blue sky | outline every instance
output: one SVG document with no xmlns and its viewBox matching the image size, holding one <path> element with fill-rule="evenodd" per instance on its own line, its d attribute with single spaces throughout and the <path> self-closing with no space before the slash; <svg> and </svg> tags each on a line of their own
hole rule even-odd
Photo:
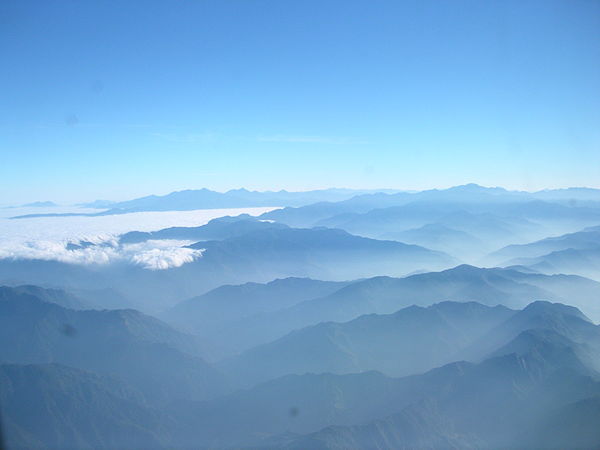
<svg viewBox="0 0 600 450">
<path fill-rule="evenodd" d="M 65 202 L 99 198 L 120 199 L 187 188 L 309 189 L 335 186 L 348 187 L 418 189 L 474 182 L 523 189 L 583 185 L 600 187 L 600 1 L 585 0 L 453 1 L 252 0 L 38 1 L 6 0 L 0 3 L 0 51 L 3 68 L 0 72 L 0 203 L 12 203 L 48 199 Z"/>
</svg>

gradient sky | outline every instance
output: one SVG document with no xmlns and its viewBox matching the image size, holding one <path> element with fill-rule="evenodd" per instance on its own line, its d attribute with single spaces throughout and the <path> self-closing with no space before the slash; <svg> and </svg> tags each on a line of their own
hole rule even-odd
<svg viewBox="0 0 600 450">
<path fill-rule="evenodd" d="M 0 203 L 44 200 L 67 202 L 101 198 L 120 199 L 187 188 L 309 189 L 334 186 L 347 187 L 418 189 L 474 182 L 528 190 L 575 185 L 600 186 L 600 0 L 491 1 L 213 0 L 114 1 L 4 0 L 0 4 Z"/>
</svg>

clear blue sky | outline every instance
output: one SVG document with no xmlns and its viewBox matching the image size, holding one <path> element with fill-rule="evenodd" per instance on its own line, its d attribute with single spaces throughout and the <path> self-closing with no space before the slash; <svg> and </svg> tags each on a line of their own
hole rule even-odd
<svg viewBox="0 0 600 450">
<path fill-rule="evenodd" d="M 575 185 L 600 186 L 600 0 L 491 1 L 214 0 L 64 1 L 3 0 L 0 4 L 0 203 L 11 203 L 47 199 L 66 202 L 98 198 L 118 199 L 188 188 L 311 189 L 325 187 L 384 187 L 414 189 L 446 186 L 468 182 L 525 189 Z"/>
</svg>

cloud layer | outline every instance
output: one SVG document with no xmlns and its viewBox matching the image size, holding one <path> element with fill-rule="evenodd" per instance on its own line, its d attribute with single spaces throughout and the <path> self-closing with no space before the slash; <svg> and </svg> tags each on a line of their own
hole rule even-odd
<svg viewBox="0 0 600 450">
<path fill-rule="evenodd" d="M 73 264 L 96 265 L 105 265 L 120 262 L 130 263 L 151 270 L 162 270 L 180 266 L 200 257 L 203 251 L 181 247 L 191 243 L 188 241 L 158 240 L 141 243 L 119 246 L 114 238 L 104 241 L 96 239 L 95 244 L 84 248 L 67 249 L 68 242 L 63 242 L 40 240 L 16 243 L 0 247 L 0 258 L 54 260 Z"/>
<path fill-rule="evenodd" d="M 151 270 L 162 270 L 187 264 L 202 256 L 202 250 L 183 248 L 192 241 L 164 240 L 153 240 L 136 244 L 119 245 L 116 237 L 120 234 L 133 230 L 150 231 L 173 226 L 200 226 L 217 217 L 247 213 L 256 215 L 273 208 L 242 208 L 236 209 L 133 213 L 116 216 L 84 217 L 52 217 L 11 220 L 5 217 L 14 214 L 14 209 L 0 218 L 0 258 L 55 260 L 72 264 L 105 265 L 119 262 L 132 264 Z M 77 244 L 83 241 L 95 244 L 76 249 L 68 244 Z"/>
</svg>

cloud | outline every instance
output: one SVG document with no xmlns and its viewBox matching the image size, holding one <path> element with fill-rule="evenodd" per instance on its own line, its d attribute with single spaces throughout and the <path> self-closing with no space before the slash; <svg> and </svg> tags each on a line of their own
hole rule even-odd
<svg viewBox="0 0 600 450">
<path fill-rule="evenodd" d="M 193 249 L 178 247 L 169 247 L 167 248 L 154 248 L 134 253 L 130 258 L 131 262 L 150 270 L 163 270 L 180 266 L 189 263 L 202 256 L 202 250 Z"/>
<path fill-rule="evenodd" d="M 210 210 L 151 212 L 132 213 L 114 216 L 83 217 L 79 216 L 47 217 L 14 220 L 6 219 L 14 214 L 14 209 L 0 210 L 0 258 L 56 260 L 67 263 L 89 265 L 106 265 L 119 262 L 135 265 L 151 270 L 162 270 L 187 264 L 202 256 L 202 250 L 184 248 L 192 241 L 168 240 L 153 240 L 136 244 L 119 245 L 117 236 L 132 230 L 151 231 L 176 226 L 198 226 L 206 224 L 211 219 L 228 215 L 234 216 L 244 213 L 259 215 L 275 208 L 267 207 L 258 208 L 241 208 Z M 75 243 L 88 242 L 95 244 L 80 248 L 66 247 L 70 243 Z M 57 212 L 78 212 L 77 208 L 66 208 L 60 207 Z M 16 208 L 24 213 L 39 212 L 34 208 Z"/>
<path fill-rule="evenodd" d="M 163 240 L 153 240 L 138 244 L 120 245 L 112 238 L 104 241 L 98 239 L 91 245 L 84 248 L 67 249 L 68 242 L 63 242 L 39 240 L 5 245 L 0 249 L 0 258 L 54 260 L 71 264 L 94 265 L 106 265 L 121 262 L 137 265 L 150 270 L 163 270 L 176 267 L 192 262 L 197 258 L 201 257 L 203 251 L 182 247 L 191 243 L 190 241 Z"/>
</svg>

